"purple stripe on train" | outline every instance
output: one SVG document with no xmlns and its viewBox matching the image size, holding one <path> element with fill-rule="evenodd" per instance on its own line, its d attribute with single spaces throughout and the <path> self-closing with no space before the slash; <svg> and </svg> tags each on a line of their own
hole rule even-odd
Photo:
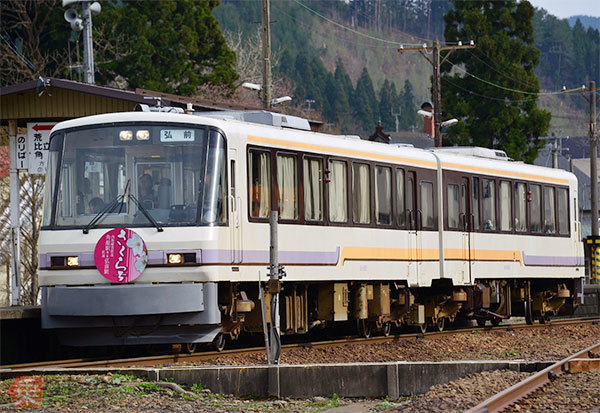
<svg viewBox="0 0 600 413">
<path fill-rule="evenodd" d="M 207 264 L 225 264 L 233 262 L 234 254 L 239 258 L 240 252 L 227 249 L 206 249 L 202 250 L 174 250 L 170 251 L 156 250 L 148 250 L 148 266 L 166 264 L 166 255 L 169 253 L 179 253 L 196 252 L 198 263 Z M 338 263 L 340 249 L 338 246 L 335 251 L 328 252 L 316 251 L 279 251 L 279 260 L 281 264 L 310 264 L 333 265 Z M 40 267 L 47 268 L 51 267 L 51 257 L 56 256 L 78 256 L 80 267 L 95 267 L 94 254 L 90 252 L 78 253 L 39 254 L 39 263 Z M 249 264 L 268 264 L 269 260 L 269 250 L 245 250 L 241 251 L 242 263 Z"/>
<path fill-rule="evenodd" d="M 558 256 L 546 256 L 528 255 L 523 252 L 523 261 L 524 265 L 529 266 L 567 266 L 565 267 L 584 266 L 584 256 L 577 257 L 571 256 L 564 257 Z"/>
</svg>

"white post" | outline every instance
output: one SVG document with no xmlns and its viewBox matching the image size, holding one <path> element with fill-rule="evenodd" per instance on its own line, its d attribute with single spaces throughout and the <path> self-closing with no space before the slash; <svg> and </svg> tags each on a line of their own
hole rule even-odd
<svg viewBox="0 0 600 413">
<path fill-rule="evenodd" d="M 20 303 L 20 185 L 17 164 L 17 125 L 15 120 L 9 120 L 8 124 L 9 128 L 9 135 L 10 167 L 9 172 L 10 178 L 10 202 L 11 254 L 10 279 L 11 283 L 10 300 L 10 305 L 15 306 Z"/>
<path fill-rule="evenodd" d="M 271 295 L 271 332 L 270 336 L 271 344 L 271 356 L 270 361 L 275 364 L 279 364 L 281 348 L 280 327 L 279 304 L 279 292 L 281 287 L 279 278 L 280 272 L 278 253 L 278 210 L 272 210 L 270 214 L 270 264 L 269 291 Z"/>
</svg>

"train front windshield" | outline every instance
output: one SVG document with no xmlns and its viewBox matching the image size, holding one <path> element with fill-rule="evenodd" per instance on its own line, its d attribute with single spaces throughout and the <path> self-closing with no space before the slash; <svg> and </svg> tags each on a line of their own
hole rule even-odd
<svg viewBox="0 0 600 413">
<path fill-rule="evenodd" d="M 51 139 L 43 225 L 47 228 L 84 228 L 100 213 L 99 227 L 132 226 L 149 226 L 153 225 L 146 215 L 151 216 L 160 226 L 203 225 L 217 225 L 227 223 L 226 194 L 226 145 L 224 137 L 217 131 L 195 125 L 132 123 L 89 128 L 80 128 L 56 133 Z"/>
</svg>

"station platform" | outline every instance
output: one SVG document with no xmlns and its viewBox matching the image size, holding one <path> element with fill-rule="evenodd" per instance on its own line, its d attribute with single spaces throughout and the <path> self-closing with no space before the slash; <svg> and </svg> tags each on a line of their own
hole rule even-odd
<svg viewBox="0 0 600 413">
<path fill-rule="evenodd" d="M 6 320 L 29 319 L 41 319 L 41 306 L 11 306 L 9 307 L 0 307 L 0 320 Z"/>
</svg>

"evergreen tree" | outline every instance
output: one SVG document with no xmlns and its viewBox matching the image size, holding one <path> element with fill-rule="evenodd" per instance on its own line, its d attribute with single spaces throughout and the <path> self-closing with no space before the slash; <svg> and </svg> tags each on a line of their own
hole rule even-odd
<svg viewBox="0 0 600 413">
<path fill-rule="evenodd" d="M 419 117 L 417 113 L 419 106 L 415 100 L 412 86 L 408 78 L 405 82 L 403 90 L 400 99 L 401 103 L 401 107 L 400 128 L 403 130 L 407 130 L 411 129 L 419 124 Z"/>
<path fill-rule="evenodd" d="M 542 145 L 538 138 L 547 132 L 550 119 L 549 113 L 537 107 L 535 93 L 539 92 L 539 82 L 533 71 L 539 60 L 540 51 L 534 47 L 532 19 L 535 11 L 528 1 L 506 0 L 492 2 L 480 0 L 473 1 L 455 0 L 455 9 L 445 15 L 446 26 L 445 35 L 447 43 L 473 39 L 484 59 L 473 59 L 470 51 L 456 51 L 442 68 L 443 74 L 442 81 L 444 118 L 455 117 L 462 121 L 450 129 L 449 138 L 445 143 L 457 143 L 504 149 L 511 158 L 531 162 L 536 158 L 538 150 Z M 452 75 L 450 61 L 463 67 L 471 76 L 459 69 Z M 493 61 L 506 72 L 508 76 L 484 62 Z"/>
<path fill-rule="evenodd" d="M 102 27 L 111 34 L 111 39 L 123 38 L 123 44 L 98 61 L 100 80 L 105 82 L 117 75 L 125 77 L 132 87 L 141 87 L 161 91 L 186 95 L 194 94 L 198 86 L 205 83 L 224 86 L 232 89 L 237 76 L 235 69 L 235 55 L 227 46 L 212 12 L 213 8 L 217 6 L 218 1 L 186 0 L 153 2 L 126 0 L 120 2 L 106 3 L 101 14 L 95 18 L 95 26 Z"/>
<path fill-rule="evenodd" d="M 361 75 L 358 80 L 352 101 L 354 112 L 361 125 L 364 132 L 371 133 L 374 131 L 377 121 L 378 105 L 371 78 L 365 66 L 362 71 Z"/>
<path fill-rule="evenodd" d="M 351 79 L 345 70 L 341 59 L 338 59 L 336 63 L 336 67 L 334 75 L 337 83 L 343 88 L 348 99 L 352 97 L 354 90 Z"/>
<path fill-rule="evenodd" d="M 392 114 L 394 102 L 392 95 L 392 90 L 391 86 L 394 83 L 390 83 L 386 78 L 380 90 L 379 99 L 379 119 L 385 131 L 391 131 L 395 130 L 395 120 Z"/>
</svg>

